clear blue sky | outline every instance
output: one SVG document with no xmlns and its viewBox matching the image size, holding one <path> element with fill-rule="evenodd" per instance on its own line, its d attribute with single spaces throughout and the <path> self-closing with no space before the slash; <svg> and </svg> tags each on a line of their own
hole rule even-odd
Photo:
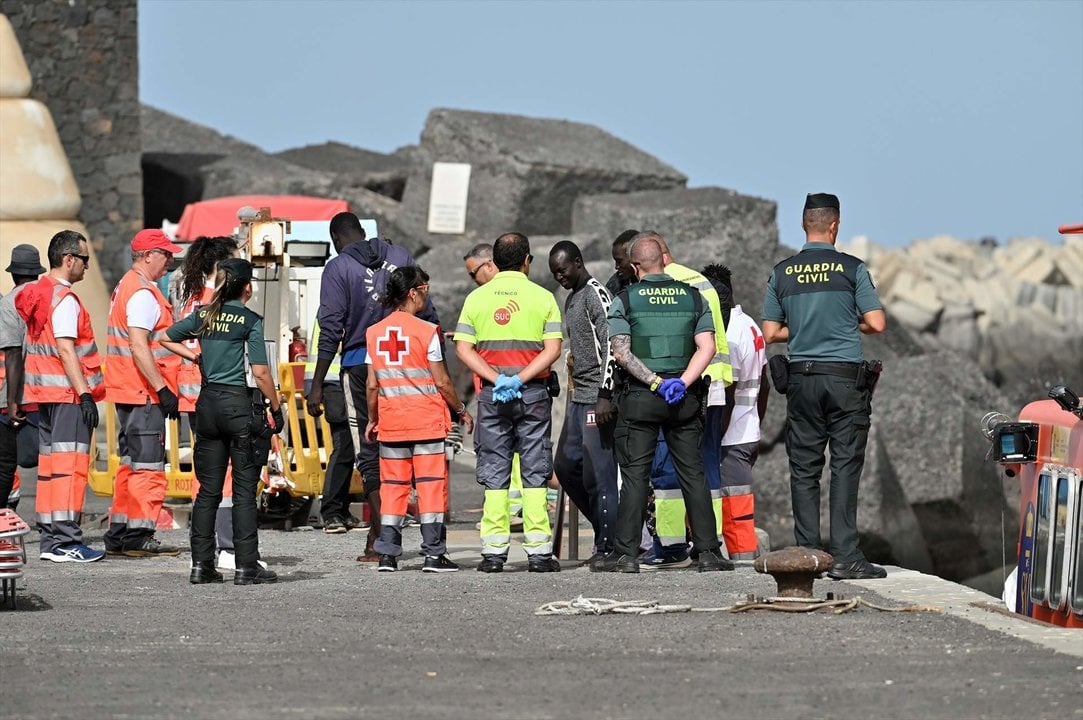
<svg viewBox="0 0 1083 720">
<path fill-rule="evenodd" d="M 446 107 L 566 119 L 598 125 L 686 173 L 691 186 L 716 185 L 778 201 L 782 242 L 800 246 L 800 206 L 807 191 L 835 191 L 843 201 L 842 238 L 862 234 L 891 247 L 943 233 L 961 237 L 1035 235 L 1054 240 L 1059 224 L 1083 221 L 1083 1 L 1066 2 L 293 2 L 140 0 L 140 91 L 142 101 L 274 151 L 333 140 L 383 152 L 417 142 L 430 109 Z"/>
</svg>

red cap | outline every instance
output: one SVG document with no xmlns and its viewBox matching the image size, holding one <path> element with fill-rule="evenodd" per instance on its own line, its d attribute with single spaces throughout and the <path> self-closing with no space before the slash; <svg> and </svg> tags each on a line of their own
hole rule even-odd
<svg viewBox="0 0 1083 720">
<path fill-rule="evenodd" d="M 144 229 L 136 233 L 131 243 L 131 251 L 145 251 L 157 249 L 166 251 L 175 254 L 181 251 L 182 247 L 171 242 L 168 236 L 160 229 Z"/>
</svg>

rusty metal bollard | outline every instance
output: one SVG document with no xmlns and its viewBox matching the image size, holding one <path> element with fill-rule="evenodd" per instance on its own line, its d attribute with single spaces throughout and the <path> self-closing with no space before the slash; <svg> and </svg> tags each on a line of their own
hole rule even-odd
<svg viewBox="0 0 1083 720">
<path fill-rule="evenodd" d="M 833 557 L 824 551 L 793 546 L 763 555 L 754 561 L 754 567 L 757 572 L 771 575 L 776 581 L 778 588 L 778 597 L 789 598 L 813 598 L 812 590 L 814 580 L 821 574 L 833 568 Z"/>
</svg>

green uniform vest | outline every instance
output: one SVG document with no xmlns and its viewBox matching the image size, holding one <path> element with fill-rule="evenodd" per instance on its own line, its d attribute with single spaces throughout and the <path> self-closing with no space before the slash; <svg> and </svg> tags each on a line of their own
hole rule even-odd
<svg viewBox="0 0 1083 720">
<path fill-rule="evenodd" d="M 661 280 L 648 280 L 644 279 L 626 289 L 622 294 L 631 331 L 631 350 L 651 371 L 662 374 L 680 374 L 685 370 L 696 349 L 694 337 L 698 319 L 702 312 L 702 298 L 700 293 L 689 285 L 671 279 Z"/>
</svg>

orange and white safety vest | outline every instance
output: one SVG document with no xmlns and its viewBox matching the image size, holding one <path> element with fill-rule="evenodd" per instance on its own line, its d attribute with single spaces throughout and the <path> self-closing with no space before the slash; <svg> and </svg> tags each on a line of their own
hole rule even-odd
<svg viewBox="0 0 1083 720">
<path fill-rule="evenodd" d="M 136 366 L 129 343 L 129 333 L 127 321 L 127 305 L 132 296 L 138 291 L 145 290 L 152 292 L 160 307 L 161 312 L 154 328 L 149 332 L 148 343 L 152 355 L 168 387 L 176 393 L 180 358 L 161 346 L 160 341 L 165 338 L 165 331 L 172 323 L 172 308 L 157 286 L 133 270 L 129 270 L 121 279 L 114 291 L 111 300 L 108 323 L 106 385 L 108 402 L 144 405 L 149 398 L 152 403 L 157 403 L 157 392 L 142 375 Z"/>
<path fill-rule="evenodd" d="M 393 442 L 445 438 L 451 427 L 449 410 L 445 401 L 437 388 L 429 366 L 428 349 L 439 330 L 438 326 L 402 311 L 396 311 L 380 322 L 370 327 L 366 333 L 366 345 L 371 361 L 370 371 L 375 373 L 379 390 L 378 397 L 378 439 L 383 442 Z"/>
<path fill-rule="evenodd" d="M 200 370 L 196 364 L 182 358 L 178 371 L 178 388 L 179 410 L 183 412 L 194 412 L 202 382 Z M 175 321 L 180 321 L 200 308 L 209 304 L 214 297 L 214 289 L 205 286 L 199 296 L 191 298 L 176 315 Z M 198 354 L 200 350 L 199 341 L 193 338 L 184 342 L 187 347 Z"/>
<path fill-rule="evenodd" d="M 102 372 L 102 361 L 95 342 L 89 314 L 70 287 L 46 275 L 37 283 L 38 287 L 26 289 L 42 293 L 49 298 L 49 308 L 40 334 L 35 337 L 28 333 L 25 362 L 25 379 L 23 397 L 24 403 L 78 404 L 79 396 L 67 377 L 61 360 L 53 327 L 52 314 L 59 303 L 68 296 L 75 297 L 78 307 L 77 336 L 74 340 L 74 349 L 93 398 L 97 401 L 104 398 L 105 390 Z"/>
</svg>

